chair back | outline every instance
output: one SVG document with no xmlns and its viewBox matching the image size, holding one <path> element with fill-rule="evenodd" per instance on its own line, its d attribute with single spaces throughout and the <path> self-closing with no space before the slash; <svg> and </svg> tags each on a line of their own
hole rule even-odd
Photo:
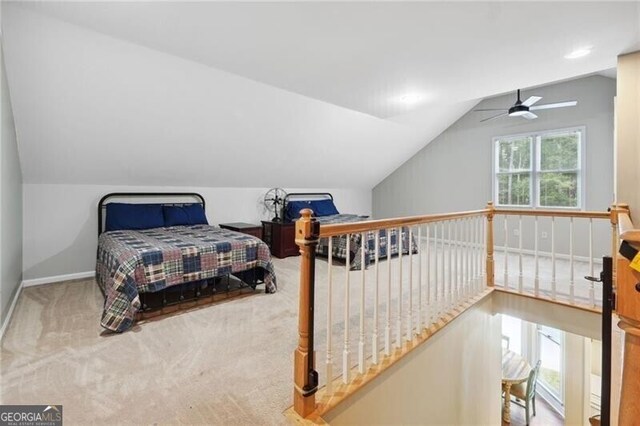
<svg viewBox="0 0 640 426">
<path fill-rule="evenodd" d="M 532 399 L 535 394 L 537 380 L 541 364 L 541 360 L 538 360 L 535 366 L 531 371 L 528 380 L 527 379 L 526 396 L 527 400 Z"/>
</svg>

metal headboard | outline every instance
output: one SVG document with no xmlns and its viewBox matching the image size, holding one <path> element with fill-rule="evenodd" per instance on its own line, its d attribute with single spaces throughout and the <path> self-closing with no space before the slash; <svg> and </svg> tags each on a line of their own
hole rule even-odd
<svg viewBox="0 0 640 426">
<path fill-rule="evenodd" d="M 316 193 L 310 192 L 308 193 L 290 193 L 285 196 L 284 201 L 282 208 L 281 216 L 283 221 L 285 217 L 285 210 L 288 202 L 292 199 L 310 199 L 308 198 L 315 199 L 330 199 L 332 202 L 334 199 L 332 194 L 327 192 L 318 192 Z"/>
<path fill-rule="evenodd" d="M 149 192 L 116 192 L 107 194 L 101 198 L 98 204 L 98 236 L 103 232 L 104 222 L 103 224 L 106 211 L 107 201 L 111 198 L 142 198 L 146 197 L 153 198 L 174 198 L 178 197 L 187 198 L 191 198 L 199 200 L 196 204 L 201 204 L 204 210 L 205 208 L 205 199 L 200 193 L 188 192 L 183 193 L 177 192 L 164 193 L 160 192 L 159 193 Z M 174 205 L 195 204 L 193 203 L 180 202 L 174 201 L 175 202 L 157 203 L 159 204 L 169 206 Z"/>
</svg>

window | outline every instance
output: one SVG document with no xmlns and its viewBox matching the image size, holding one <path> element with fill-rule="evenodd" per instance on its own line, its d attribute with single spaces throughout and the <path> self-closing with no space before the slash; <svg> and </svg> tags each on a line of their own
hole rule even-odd
<svg viewBox="0 0 640 426">
<path fill-rule="evenodd" d="M 523 135 L 494 138 L 494 198 L 499 206 L 557 208 L 582 208 L 582 160 L 584 128 L 542 132 Z"/>
<path fill-rule="evenodd" d="M 521 319 L 502 314 L 502 344 L 504 349 L 510 350 L 518 354 L 522 354 L 522 323 Z"/>
<path fill-rule="evenodd" d="M 539 376 L 539 381 L 558 399 L 562 399 L 562 382 L 561 377 L 562 367 L 562 337 L 559 330 L 537 324 L 539 357 L 542 362 L 542 364 Z"/>
</svg>

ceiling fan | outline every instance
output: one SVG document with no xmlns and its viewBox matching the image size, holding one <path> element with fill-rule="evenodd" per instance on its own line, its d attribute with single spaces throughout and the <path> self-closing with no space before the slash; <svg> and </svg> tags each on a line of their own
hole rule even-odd
<svg viewBox="0 0 640 426">
<path fill-rule="evenodd" d="M 542 99 L 542 97 L 536 96 L 531 96 L 523 102 L 520 98 L 520 88 L 517 91 L 517 100 L 515 104 L 508 108 L 499 108 L 477 109 L 473 111 L 502 111 L 500 114 L 480 120 L 483 122 L 505 116 L 516 117 L 522 117 L 529 120 L 539 117 L 531 111 L 568 107 L 577 105 L 577 101 L 566 101 L 555 103 L 539 105 L 533 105 Z"/>
</svg>

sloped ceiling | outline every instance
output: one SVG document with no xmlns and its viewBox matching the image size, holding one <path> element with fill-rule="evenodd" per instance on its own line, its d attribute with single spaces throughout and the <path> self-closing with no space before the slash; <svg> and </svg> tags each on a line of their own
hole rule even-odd
<svg viewBox="0 0 640 426">
<path fill-rule="evenodd" d="M 369 3 L 63 2 L 9 4 L 3 7 L 3 43 L 25 182 L 151 185 L 342 187 L 371 188 L 472 107 L 482 97 L 613 68 L 618 54 L 640 48 L 638 3 Z M 566 53 L 584 45 L 594 46 L 592 55 L 572 62 L 563 58 Z M 410 91 L 422 94 L 423 102 L 410 109 L 396 100 Z"/>
</svg>

